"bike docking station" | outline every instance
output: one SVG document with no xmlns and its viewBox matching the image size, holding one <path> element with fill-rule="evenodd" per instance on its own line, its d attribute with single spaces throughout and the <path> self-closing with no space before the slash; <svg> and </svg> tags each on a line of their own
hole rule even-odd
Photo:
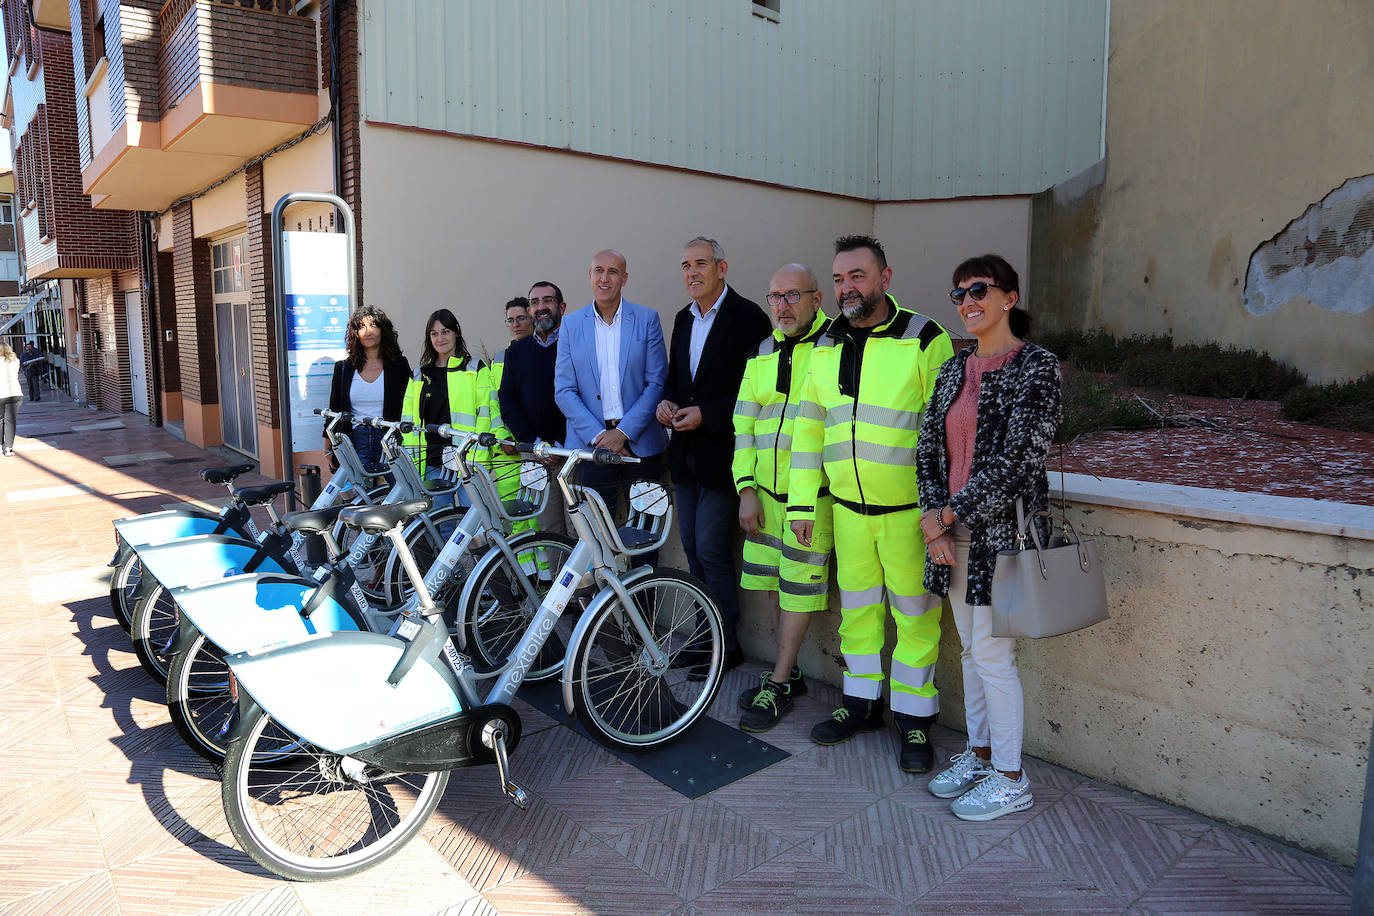
<svg viewBox="0 0 1374 916">
<path fill-rule="evenodd" d="M 602 745 L 603 749 L 689 799 L 695 799 L 791 757 L 790 753 L 709 716 L 704 716 L 683 736 L 668 746 L 642 751 L 630 751 Z M 583 737 L 592 737 L 565 709 L 561 687 L 556 683 L 526 685 L 519 697 L 536 709 Z"/>
</svg>

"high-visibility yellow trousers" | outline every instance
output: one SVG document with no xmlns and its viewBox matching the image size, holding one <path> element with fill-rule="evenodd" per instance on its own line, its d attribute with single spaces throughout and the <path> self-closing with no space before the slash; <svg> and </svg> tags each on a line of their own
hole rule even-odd
<svg viewBox="0 0 1374 916">
<path fill-rule="evenodd" d="M 898 635 L 890 666 L 891 708 L 896 713 L 919 717 L 938 714 L 938 696 L 933 680 L 940 636 L 941 599 L 926 593 L 923 584 L 925 550 L 918 508 L 867 517 L 836 503 L 833 510 L 837 581 L 841 595 L 840 647 L 847 667 L 842 683 L 846 696 L 874 700 L 881 697 L 883 680 L 882 655 L 885 639 L 885 617 L 890 611 Z"/>
<path fill-rule="evenodd" d="M 803 613 L 825 610 L 828 606 L 829 564 L 833 543 L 829 509 L 831 499 L 822 497 L 818 506 L 811 546 L 805 547 L 798 542 L 785 518 L 786 506 L 764 490 L 754 488 L 762 507 L 764 521 L 758 535 L 746 535 L 743 551 L 741 587 L 747 590 L 778 591 L 781 610 Z"/>
</svg>

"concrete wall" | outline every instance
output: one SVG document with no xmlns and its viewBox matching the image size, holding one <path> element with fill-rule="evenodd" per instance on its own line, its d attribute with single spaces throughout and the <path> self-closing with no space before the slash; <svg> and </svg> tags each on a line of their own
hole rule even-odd
<svg viewBox="0 0 1374 916">
<path fill-rule="evenodd" d="M 1034 299 L 1053 309 L 1052 322 L 1072 326 L 1101 326 L 1118 333 L 1171 333 L 1180 341 L 1213 341 L 1261 349 L 1304 370 L 1315 382 L 1355 376 L 1374 369 L 1374 300 L 1359 295 L 1355 304 L 1340 299 L 1355 277 L 1374 275 L 1368 231 L 1338 232 L 1338 251 L 1326 253 L 1320 226 L 1288 243 L 1309 266 L 1321 255 L 1344 256 L 1342 284 L 1312 276 L 1305 291 L 1259 309 L 1245 301 L 1258 276 L 1249 263 L 1257 250 L 1348 180 L 1374 172 L 1374 63 L 1367 50 L 1374 32 L 1374 5 L 1324 0 L 1302 5 L 1272 0 L 1223 0 L 1201 5 L 1183 0 L 1165 0 L 1147 4 L 1116 4 L 1111 12 L 1105 167 L 1036 200 L 1033 219 Z"/>
<path fill-rule="evenodd" d="M 1003 252 L 1019 268 L 1026 266 L 1028 198 L 989 198 L 921 203 L 874 203 L 659 168 L 397 128 L 365 125 L 362 133 L 365 207 L 363 228 L 367 302 L 388 309 L 412 360 L 418 355 L 425 316 L 438 307 L 450 307 L 458 314 L 471 350 L 495 353 L 507 343 L 502 304 L 540 278 L 559 283 L 572 310 L 591 301 L 587 272 L 591 256 L 603 246 L 622 249 L 630 263 L 626 298 L 658 309 L 669 332 L 673 313 L 687 302 L 679 268 L 682 242 L 702 233 L 722 242 L 730 265 L 728 282 L 761 305 L 772 271 L 791 260 L 808 263 L 819 273 L 827 307 L 833 306 L 833 287 L 828 280 L 835 236 L 873 232 L 884 242 L 894 271 L 893 292 L 903 304 L 925 312 L 960 334 L 963 328 L 947 298 L 950 271 L 962 258 L 990 250 Z"/>
</svg>

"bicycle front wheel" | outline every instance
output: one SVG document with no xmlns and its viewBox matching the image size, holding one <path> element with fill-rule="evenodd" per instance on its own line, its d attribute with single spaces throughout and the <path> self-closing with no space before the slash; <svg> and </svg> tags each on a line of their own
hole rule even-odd
<svg viewBox="0 0 1374 916">
<path fill-rule="evenodd" d="M 677 570 L 657 569 L 625 586 L 635 608 L 630 611 L 617 599 L 601 605 L 570 652 L 574 712 L 596 740 L 615 748 L 638 749 L 663 745 L 681 736 L 708 710 L 723 677 L 724 635 L 720 612 L 699 580 Z M 631 618 L 637 612 L 667 660 L 656 665 Z"/>
<path fill-rule="evenodd" d="M 413 520 L 407 526 L 403 534 L 404 541 L 415 559 L 416 567 L 422 576 L 427 574 L 466 511 L 465 507 L 444 506 L 431 511 L 426 517 Z M 389 541 L 383 541 L 387 549 L 380 583 L 375 590 L 379 600 L 387 607 L 393 608 L 401 606 L 414 594 L 414 587 L 405 571 L 399 554 Z M 471 566 L 470 555 L 466 554 L 446 582 L 441 594 L 432 596 L 437 605 L 442 605 L 449 590 L 460 586 Z"/>
<path fill-rule="evenodd" d="M 240 723 L 227 753 L 222 781 L 222 797 L 229 826 L 241 847 L 260 865 L 287 879 L 307 881 L 331 879 L 361 871 L 392 855 L 417 834 L 440 801 L 450 773 L 396 774 L 299 742 L 299 753 L 283 759 L 259 752 L 262 741 L 275 742 L 280 730 L 260 707 L 253 704 Z"/>
<path fill-rule="evenodd" d="M 179 621 L 179 608 L 169 592 L 160 584 L 155 584 L 144 596 L 135 603 L 132 614 L 130 634 L 136 656 L 147 673 L 160 684 L 166 683 L 172 652 L 177 641 Z"/>
<path fill-rule="evenodd" d="M 217 764 L 222 763 L 229 743 L 227 735 L 236 709 L 230 686 L 230 673 L 221 649 L 198 631 L 181 640 L 169 667 L 166 689 L 167 705 L 171 720 L 186 743 L 201 756 Z"/>
<path fill-rule="evenodd" d="M 109 598 L 116 621 L 128 633 L 131 628 L 131 616 L 137 588 L 141 580 L 142 573 L 140 559 L 136 553 L 132 553 L 115 569 L 111 579 Z"/>
<path fill-rule="evenodd" d="M 488 553 L 473 572 L 474 579 L 466 605 L 458 611 L 465 631 L 465 643 L 475 662 L 488 669 L 500 668 L 507 663 L 540 606 L 527 595 L 522 579 L 530 582 L 539 601 L 549 591 L 555 576 L 566 563 L 575 545 L 574 541 L 562 535 L 532 532 L 513 537 L 508 542 L 519 564 L 515 569 L 503 553 Z M 566 644 L 575 616 L 566 612 L 549 635 L 523 681 L 532 683 L 549 679 L 562 671 Z"/>
</svg>

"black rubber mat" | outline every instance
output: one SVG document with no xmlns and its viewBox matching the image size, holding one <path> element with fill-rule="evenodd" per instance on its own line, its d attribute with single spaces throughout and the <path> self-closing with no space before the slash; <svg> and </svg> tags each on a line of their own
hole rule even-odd
<svg viewBox="0 0 1374 916">
<path fill-rule="evenodd" d="M 712 718 L 704 717 L 685 735 L 666 747 L 638 752 L 607 748 L 614 755 L 688 798 L 697 798 L 787 758 L 790 753 Z M 557 681 L 548 684 L 526 685 L 520 689 L 518 696 L 540 711 L 584 736 L 588 733 L 564 710 L 561 686 Z"/>
</svg>

